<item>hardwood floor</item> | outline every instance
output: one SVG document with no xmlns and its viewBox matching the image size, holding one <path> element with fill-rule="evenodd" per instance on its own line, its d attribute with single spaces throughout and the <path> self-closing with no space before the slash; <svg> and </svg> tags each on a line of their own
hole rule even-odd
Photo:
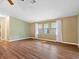
<svg viewBox="0 0 79 59">
<path fill-rule="evenodd" d="M 55 43 L 51 42 L 42 41 L 34 40 L 24 40 L 20 41 L 12 42 L 8 43 L 10 42 L 5 43 L 5 41 L 3 45 L 3 43 L 0 43 L 0 59 L 79 59 L 79 48 L 75 46 L 68 45 Z"/>
</svg>

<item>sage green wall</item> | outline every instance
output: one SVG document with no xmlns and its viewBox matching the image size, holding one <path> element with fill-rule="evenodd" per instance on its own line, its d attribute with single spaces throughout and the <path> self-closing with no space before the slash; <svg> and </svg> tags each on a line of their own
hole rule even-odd
<svg viewBox="0 0 79 59">
<path fill-rule="evenodd" d="M 8 39 L 15 40 L 24 39 L 29 37 L 29 23 L 26 22 L 17 18 L 11 16 L 10 19 L 10 38 Z"/>
</svg>

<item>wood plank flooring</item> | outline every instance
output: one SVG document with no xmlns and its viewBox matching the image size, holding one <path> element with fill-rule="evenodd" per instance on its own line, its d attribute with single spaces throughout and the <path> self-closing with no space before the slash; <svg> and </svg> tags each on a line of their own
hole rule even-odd
<svg viewBox="0 0 79 59">
<path fill-rule="evenodd" d="M 21 41 L 9 42 L 2 44 L 4 43 L 0 43 L 0 59 L 79 59 L 79 48 L 75 46 L 67 45 L 63 44 L 59 44 L 51 42 L 47 42 L 35 40 L 23 40 Z"/>
</svg>

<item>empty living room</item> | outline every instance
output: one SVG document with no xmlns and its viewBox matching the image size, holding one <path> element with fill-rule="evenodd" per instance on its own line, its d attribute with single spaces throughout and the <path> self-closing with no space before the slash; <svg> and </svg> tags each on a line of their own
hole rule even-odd
<svg viewBox="0 0 79 59">
<path fill-rule="evenodd" d="M 0 0 L 0 59 L 79 59 L 79 0 Z"/>
</svg>

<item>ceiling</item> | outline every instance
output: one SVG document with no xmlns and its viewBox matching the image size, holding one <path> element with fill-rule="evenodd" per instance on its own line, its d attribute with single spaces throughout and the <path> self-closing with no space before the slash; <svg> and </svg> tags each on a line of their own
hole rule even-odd
<svg viewBox="0 0 79 59">
<path fill-rule="evenodd" d="M 20 0 L 12 0 L 14 1 L 14 5 L 12 6 L 6 1 L 8 0 L 0 0 L 0 14 L 12 16 L 19 18 L 28 22 L 32 22 L 43 21 L 50 19 L 56 19 L 57 18 L 70 16 L 77 15 L 77 14 L 79 10 L 79 0 L 36 0 L 37 2 L 33 4 L 30 2 L 33 0 L 25 0 L 24 2 Z"/>
</svg>

